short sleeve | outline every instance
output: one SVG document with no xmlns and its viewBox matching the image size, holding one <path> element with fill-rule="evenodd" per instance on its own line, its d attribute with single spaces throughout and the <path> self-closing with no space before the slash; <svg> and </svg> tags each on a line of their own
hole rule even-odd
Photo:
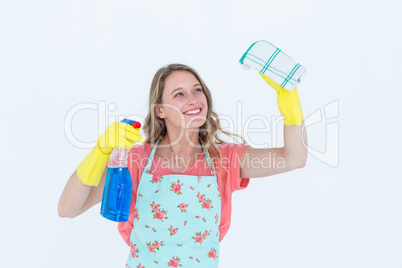
<svg viewBox="0 0 402 268">
<path fill-rule="evenodd" d="M 227 143 L 223 143 L 220 148 L 222 155 L 222 162 L 228 170 L 229 174 L 228 180 L 232 192 L 239 190 L 245 189 L 248 185 L 250 181 L 250 178 L 241 178 L 240 175 L 241 168 L 240 166 L 241 162 L 241 158 L 243 151 L 247 148 L 251 146 L 243 144 Z"/>
</svg>

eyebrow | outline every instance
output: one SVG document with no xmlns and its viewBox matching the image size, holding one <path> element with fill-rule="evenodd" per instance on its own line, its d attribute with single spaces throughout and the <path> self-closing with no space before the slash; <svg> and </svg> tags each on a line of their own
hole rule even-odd
<svg viewBox="0 0 402 268">
<path fill-rule="evenodd" d="M 172 91 L 171 95 L 176 91 L 184 88 L 182 87 L 180 87 Z M 193 87 L 193 88 L 200 85 L 201 84 L 195 84 Z"/>
</svg>

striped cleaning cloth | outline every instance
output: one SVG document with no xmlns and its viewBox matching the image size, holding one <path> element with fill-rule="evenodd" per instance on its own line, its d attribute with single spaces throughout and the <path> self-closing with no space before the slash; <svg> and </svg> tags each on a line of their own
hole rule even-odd
<svg viewBox="0 0 402 268">
<path fill-rule="evenodd" d="M 292 91 L 300 82 L 302 77 L 306 72 L 306 68 L 296 62 L 278 48 L 265 40 L 261 40 L 252 44 L 243 55 L 239 61 L 245 70 L 250 68 L 254 69 L 268 77 L 282 87 L 288 91 Z"/>
</svg>

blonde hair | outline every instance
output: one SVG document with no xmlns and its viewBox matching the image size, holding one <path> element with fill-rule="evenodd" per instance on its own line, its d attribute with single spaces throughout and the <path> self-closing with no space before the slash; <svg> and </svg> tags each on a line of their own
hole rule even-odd
<svg viewBox="0 0 402 268">
<path fill-rule="evenodd" d="M 242 140 L 242 144 L 246 144 L 245 140 L 239 135 L 223 130 L 220 123 L 218 116 L 213 109 L 212 97 L 208 88 L 197 72 L 192 68 L 183 64 L 170 64 L 159 69 L 154 76 L 151 84 L 149 96 L 149 110 L 142 129 L 146 136 L 145 143 L 153 145 L 161 138 L 163 138 L 167 132 L 164 120 L 160 118 L 156 115 L 155 108 L 158 105 L 162 104 L 162 96 L 166 78 L 174 72 L 177 71 L 187 71 L 193 74 L 197 79 L 201 85 L 207 101 L 208 109 L 205 123 L 200 127 L 199 136 L 204 144 L 205 152 L 208 156 L 209 160 L 209 165 L 216 171 L 214 163 L 217 158 L 220 165 L 227 172 L 229 171 L 222 165 L 222 155 L 218 146 L 225 142 L 217 136 L 221 132 L 230 137 L 235 136 Z M 219 176 L 218 180 L 223 190 L 224 190 L 220 175 L 216 172 Z"/>
</svg>

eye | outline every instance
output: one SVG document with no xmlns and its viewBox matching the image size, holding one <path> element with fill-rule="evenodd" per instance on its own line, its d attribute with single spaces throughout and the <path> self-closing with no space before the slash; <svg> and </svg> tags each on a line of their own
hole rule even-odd
<svg viewBox="0 0 402 268">
<path fill-rule="evenodd" d="M 178 94 L 184 95 L 182 93 L 178 93 L 174 96 L 176 97 L 180 95 Z"/>
<path fill-rule="evenodd" d="M 202 89 L 200 88 L 198 88 L 194 91 L 197 91 L 202 92 Z"/>
</svg>

